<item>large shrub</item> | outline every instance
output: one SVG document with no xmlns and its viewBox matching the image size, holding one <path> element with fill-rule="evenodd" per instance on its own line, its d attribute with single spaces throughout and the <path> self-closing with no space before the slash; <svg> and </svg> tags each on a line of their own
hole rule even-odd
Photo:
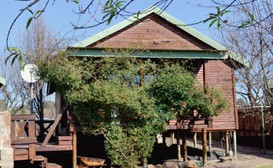
<svg viewBox="0 0 273 168">
<path fill-rule="evenodd" d="M 103 134 L 105 138 L 105 147 L 108 155 L 111 160 L 112 164 L 119 165 L 123 167 L 136 167 L 138 162 L 150 156 L 154 143 L 155 135 L 165 130 L 165 123 L 156 111 L 155 105 L 155 101 L 147 92 L 136 80 L 139 76 L 140 66 L 146 67 L 152 71 L 154 65 L 148 61 L 139 61 L 133 58 L 123 57 L 116 56 L 112 58 L 90 59 L 86 58 L 80 59 L 69 59 L 64 56 L 60 56 L 49 64 L 45 65 L 40 65 L 40 75 L 55 85 L 61 92 L 68 104 L 72 106 L 75 115 L 78 119 L 85 133 L 94 134 Z"/>
<path fill-rule="evenodd" d="M 197 81 L 194 74 L 186 70 L 179 64 L 165 64 L 162 68 L 158 70 L 154 78 L 147 89 L 150 94 L 156 101 L 157 112 L 159 111 L 164 115 L 166 120 L 177 118 L 184 119 L 195 117 L 204 118 L 217 115 L 218 114 L 227 108 L 228 105 L 221 92 L 219 89 L 201 85 Z M 197 117 L 194 113 L 195 111 L 199 113 Z"/>
<path fill-rule="evenodd" d="M 193 110 L 197 110 L 203 117 L 215 115 L 225 107 L 225 103 L 220 94 L 209 89 L 198 89 L 194 75 L 182 68 L 181 64 L 171 62 L 155 64 L 148 60 L 139 60 L 129 57 L 125 52 L 121 56 L 117 56 L 109 58 L 69 58 L 63 53 L 47 64 L 43 64 L 39 65 L 39 71 L 42 78 L 47 80 L 52 84 L 60 91 L 67 103 L 73 107 L 73 111 L 85 133 L 90 134 L 102 134 L 105 138 L 105 147 L 112 164 L 119 165 L 123 167 L 136 167 L 138 162 L 150 156 L 153 148 L 155 135 L 164 131 L 166 122 L 173 117 L 179 115 L 185 118 L 192 115 Z M 140 75 L 145 78 L 145 87 L 142 87 L 139 82 Z"/>
</svg>

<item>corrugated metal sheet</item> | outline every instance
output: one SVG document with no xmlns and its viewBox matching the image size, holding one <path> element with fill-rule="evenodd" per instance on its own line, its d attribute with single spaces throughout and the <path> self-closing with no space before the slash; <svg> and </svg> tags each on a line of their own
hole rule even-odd
<svg viewBox="0 0 273 168">
<path fill-rule="evenodd" d="M 0 88 L 2 85 L 6 85 L 6 80 L 2 77 L 0 75 Z"/>
</svg>

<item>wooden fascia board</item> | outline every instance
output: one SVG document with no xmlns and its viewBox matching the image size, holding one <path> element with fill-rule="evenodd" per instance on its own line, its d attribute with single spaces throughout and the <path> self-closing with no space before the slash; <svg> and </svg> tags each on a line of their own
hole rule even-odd
<svg viewBox="0 0 273 168">
<path fill-rule="evenodd" d="M 208 52 L 200 51 L 175 51 L 157 50 L 149 50 L 147 51 L 135 52 L 129 54 L 133 56 L 131 57 L 144 58 L 167 58 L 196 59 L 229 59 L 226 56 L 225 52 L 214 52 L 206 51 Z M 70 56 L 83 57 L 113 57 L 115 54 L 115 52 L 106 51 L 103 49 L 79 49 L 75 50 L 70 50 L 69 53 Z"/>
</svg>

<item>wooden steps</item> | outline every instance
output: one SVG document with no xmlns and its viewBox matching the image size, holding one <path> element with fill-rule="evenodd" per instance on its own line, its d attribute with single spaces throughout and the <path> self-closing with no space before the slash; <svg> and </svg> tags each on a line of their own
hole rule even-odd
<svg viewBox="0 0 273 168">
<path fill-rule="evenodd" d="M 17 161 L 28 160 L 29 158 L 29 152 L 28 148 L 16 149 L 15 147 L 14 154 L 14 160 Z"/>
<path fill-rule="evenodd" d="M 47 166 L 47 168 L 62 168 L 62 166 L 55 163 L 48 163 Z"/>
<path fill-rule="evenodd" d="M 71 151 L 73 150 L 72 145 L 63 145 L 49 144 L 45 146 L 42 146 L 42 144 L 37 144 L 36 147 L 36 152 L 49 152 L 64 151 Z"/>
<path fill-rule="evenodd" d="M 58 136 L 57 139 L 58 145 L 72 145 L 72 136 Z"/>
<path fill-rule="evenodd" d="M 48 163 L 48 159 L 45 157 L 41 155 L 38 155 L 34 157 L 31 161 L 32 165 L 33 164 L 36 162 L 40 162 L 40 164 L 41 168 L 62 168 L 62 166 L 55 163 Z"/>
<path fill-rule="evenodd" d="M 36 155 L 31 161 L 32 164 L 34 164 L 34 162 L 40 162 L 41 163 L 40 166 L 42 168 L 47 168 L 47 158 L 41 155 Z"/>
<path fill-rule="evenodd" d="M 31 160 L 36 156 L 36 146 L 35 144 L 23 145 L 25 144 L 22 144 L 18 145 L 13 145 L 14 155 L 14 161 Z"/>
</svg>

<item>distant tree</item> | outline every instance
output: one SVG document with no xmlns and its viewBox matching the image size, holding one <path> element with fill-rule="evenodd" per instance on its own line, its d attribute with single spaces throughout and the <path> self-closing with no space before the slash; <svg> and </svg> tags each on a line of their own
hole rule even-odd
<svg viewBox="0 0 273 168">
<path fill-rule="evenodd" d="M 4 100 L 0 99 L 0 111 L 4 111 L 7 110 L 6 104 L 5 104 Z"/>
<path fill-rule="evenodd" d="M 60 50 L 62 49 L 62 45 L 61 40 L 57 40 L 54 36 L 52 31 L 48 27 L 42 18 L 39 18 L 32 24 L 28 30 L 18 35 L 17 43 L 17 47 L 20 48 L 22 53 L 26 53 L 22 58 L 25 64 L 35 64 L 42 60 L 47 61 L 52 57 Z M 26 105 L 30 105 L 30 88 L 28 83 L 24 82 L 20 74 L 20 62 L 17 60 L 9 60 L 14 62 L 14 67 L 9 64 L 4 64 L 4 59 L 1 62 L 1 74 L 6 77 L 7 85 L 1 88 L 2 92 L 3 99 L 9 111 L 13 113 L 17 113 L 23 109 Z M 43 94 L 45 89 L 43 80 L 39 80 L 38 82 L 34 84 L 35 88 L 34 92 L 35 96 L 35 105 L 36 111 L 42 111 L 42 103 L 44 100 Z"/>
<path fill-rule="evenodd" d="M 237 106 L 240 108 L 242 108 L 247 106 L 247 101 L 245 99 L 241 98 L 240 98 L 238 99 L 237 100 Z"/>
<path fill-rule="evenodd" d="M 237 7 L 238 13 L 230 13 L 229 16 L 228 23 L 222 26 L 220 32 L 220 37 L 224 45 L 229 49 L 235 52 L 239 56 L 243 57 L 247 61 L 249 62 L 249 67 L 240 68 L 236 71 L 237 85 L 237 93 L 246 100 L 248 105 L 254 106 L 259 104 L 268 105 L 272 104 L 272 91 L 269 89 L 268 82 L 273 76 L 273 72 L 272 70 L 273 66 L 272 33 L 272 26 L 273 17 L 271 9 L 273 5 L 273 1 L 262 0 L 258 1 L 249 2 Z M 253 22 L 246 25 L 241 29 L 239 29 L 231 23 L 240 23 L 242 18 L 246 19 L 250 17 L 250 13 L 255 15 L 255 19 Z"/>
</svg>

